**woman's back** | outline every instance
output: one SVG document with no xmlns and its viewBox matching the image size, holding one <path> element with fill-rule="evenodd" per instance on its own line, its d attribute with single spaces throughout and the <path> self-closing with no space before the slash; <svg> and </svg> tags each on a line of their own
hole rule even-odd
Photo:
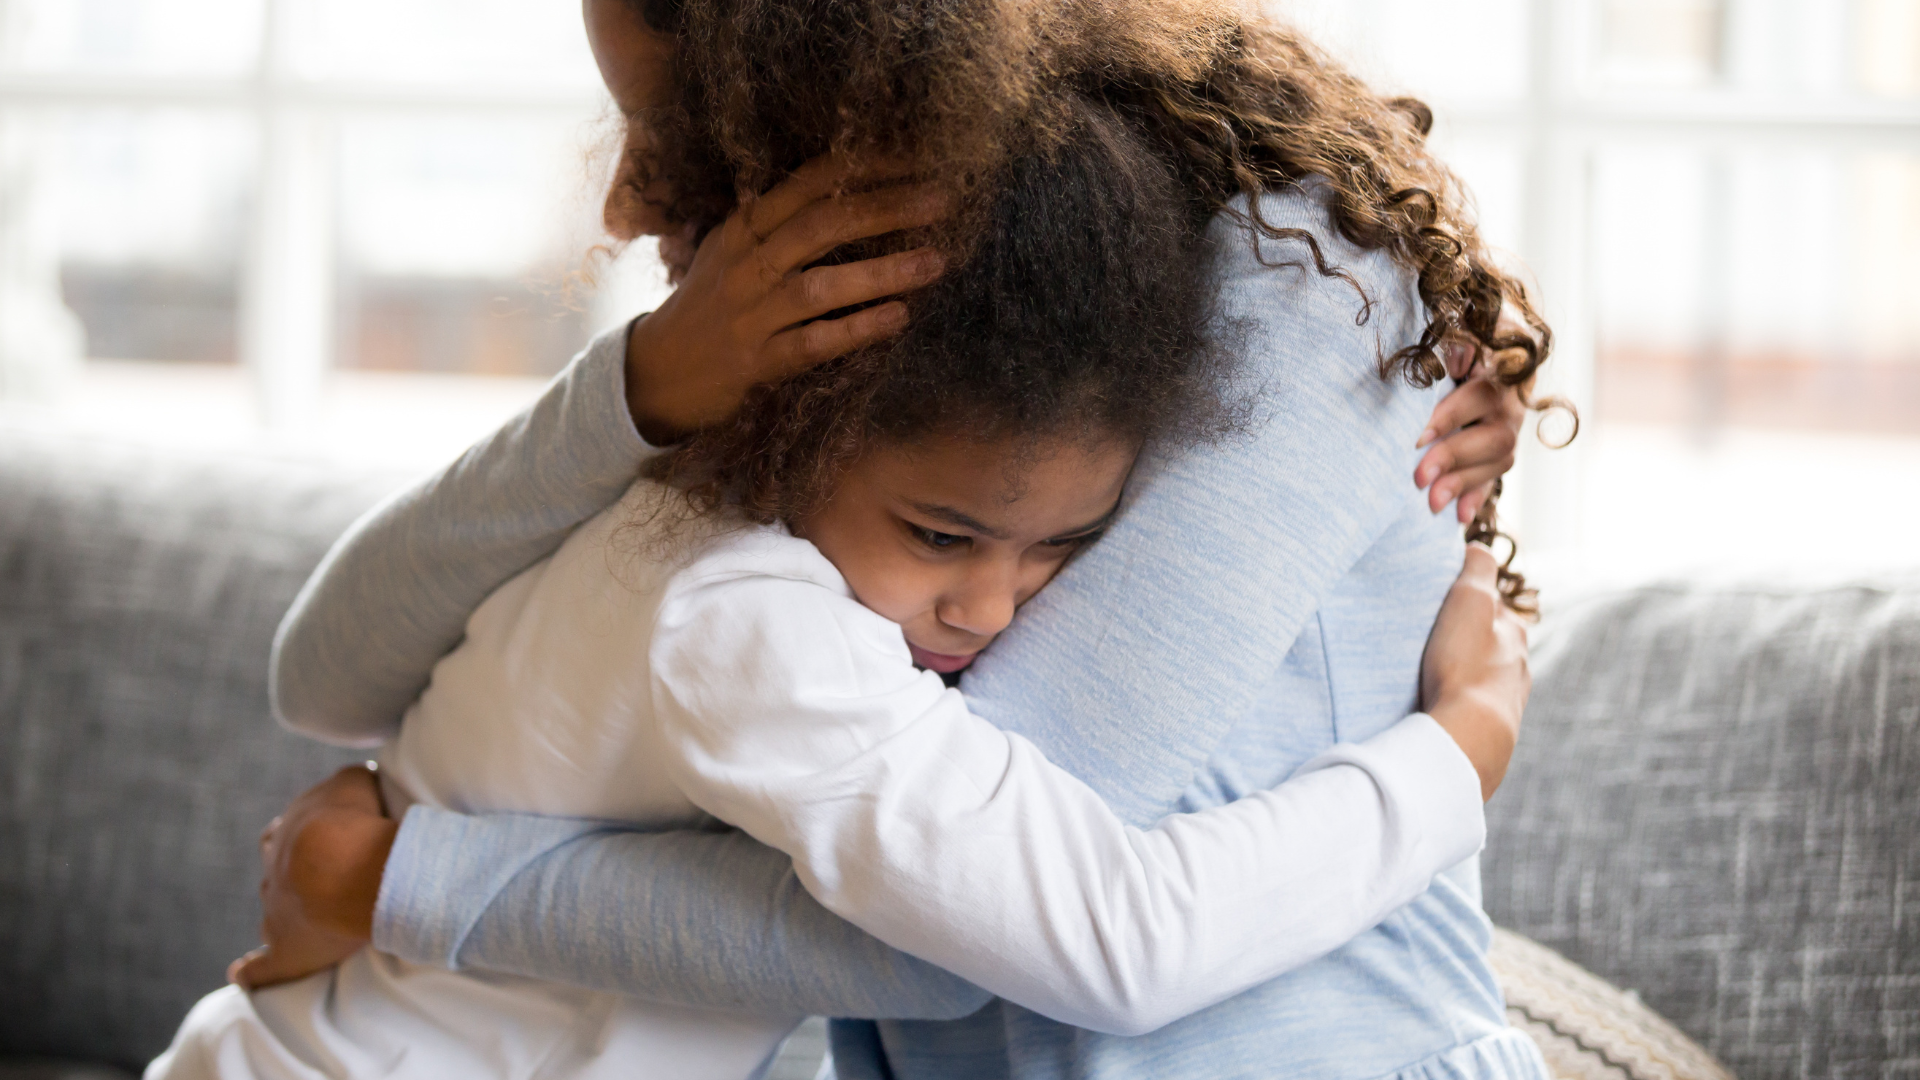
<svg viewBox="0 0 1920 1080">
<path fill-rule="evenodd" d="M 1277 418 L 1249 438 L 1141 464 L 1126 512 L 1105 540 L 1031 603 L 1020 624 L 962 682 L 977 712 L 1030 738 L 1138 824 L 1227 802 L 1278 783 L 1330 744 L 1372 737 L 1417 706 L 1420 656 L 1464 541 L 1451 515 L 1434 516 L 1403 479 L 1414 470 L 1416 436 L 1441 392 L 1378 378 L 1376 345 L 1416 334 L 1423 313 L 1408 276 L 1384 254 L 1329 242 L 1328 260 L 1353 272 L 1375 302 L 1369 322 L 1356 329 L 1357 296 L 1347 282 L 1256 261 L 1238 225 L 1216 222 L 1223 314 L 1249 325 L 1247 377 L 1264 386 L 1263 408 L 1342 429 L 1339 441 L 1304 437 L 1315 426 Z M 1001 1000 L 964 1021 L 878 1023 L 871 1041 L 841 1032 L 839 1066 L 842 1079 L 938 1080 L 999 1074 L 1028 1080 L 1265 1075 L 1331 1080 L 1392 1075 L 1539 1076 L 1537 1051 L 1509 1027 L 1488 964 L 1476 862 L 1469 860 L 1373 930 L 1285 976 L 1141 1037 L 1121 1039 L 1060 1024 Z M 1203 748 L 1193 771 L 1166 785 L 1127 757 L 1133 747 L 1177 740 L 1144 727 L 1169 724 Z M 1262 209 L 1271 222 L 1331 237 L 1321 192 L 1311 187 L 1267 196 Z M 1308 570 L 1332 579 L 1323 598 L 1301 615 L 1296 637 L 1279 627 L 1308 598 L 1286 596 L 1280 587 L 1311 558 L 1358 549 L 1358 560 Z M 1092 739 L 1059 719 L 1074 714 L 1132 717 L 1127 736 Z M 1239 685 L 1227 678 L 1241 657 L 1265 657 L 1286 636 L 1285 659 Z M 1232 572 L 1167 553 L 1196 548 L 1235 559 Z M 1303 246 L 1262 242 L 1267 263 L 1304 259 Z M 1164 643 L 1205 639 L 1219 647 L 1206 657 L 1182 656 Z M 1342 492 L 1340 498 L 1289 496 L 1290 484 Z M 1323 502 L 1311 517 L 1294 508 Z"/>
</svg>

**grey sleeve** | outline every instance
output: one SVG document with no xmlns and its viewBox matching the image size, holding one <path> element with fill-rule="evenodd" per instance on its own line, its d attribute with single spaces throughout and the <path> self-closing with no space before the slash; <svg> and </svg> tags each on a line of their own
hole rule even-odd
<svg viewBox="0 0 1920 1080">
<path fill-rule="evenodd" d="M 415 806 L 404 821 L 382 888 L 375 924 L 375 946 L 416 962 L 524 975 L 667 1002 L 786 1014 L 887 1019 L 953 1019 L 978 1011 L 992 995 L 944 970 L 886 945 L 822 907 L 800 884 L 788 857 L 736 831 L 633 832 L 588 823 L 522 815 L 469 816 Z"/>
<path fill-rule="evenodd" d="M 375 745 L 394 734 L 406 709 L 425 687 L 433 666 L 460 641 L 468 616 L 498 585 L 558 548 L 573 528 L 621 497 L 653 451 L 636 433 L 625 399 L 626 326 L 601 335 L 554 380 L 533 406 L 438 473 L 387 500 L 357 521 L 334 545 L 297 597 L 276 634 L 270 665 L 271 700 L 280 723 L 317 739 L 343 745 Z"/>
</svg>

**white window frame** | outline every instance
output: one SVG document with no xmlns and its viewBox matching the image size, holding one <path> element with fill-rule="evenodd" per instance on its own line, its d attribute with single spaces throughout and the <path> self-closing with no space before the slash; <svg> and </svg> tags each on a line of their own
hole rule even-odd
<svg viewBox="0 0 1920 1080">
<path fill-rule="evenodd" d="M 0 107 L 200 108 L 250 114 L 258 134 L 259 172 L 241 301 L 241 360 L 255 380 L 259 411 L 269 429 L 295 428 L 310 420 L 332 355 L 336 147 L 339 118 L 352 113 L 496 113 L 502 110 L 574 118 L 604 107 L 603 94 L 572 89 L 300 79 L 290 66 L 288 0 L 265 0 L 258 64 L 252 75 L 228 79 L 29 73 L 0 75 Z M 1834 99 L 1811 103 L 1756 99 L 1723 90 L 1636 96 L 1595 93 L 1587 76 L 1594 0 L 1527 0 L 1526 92 L 1512 105 L 1444 108 L 1442 121 L 1459 134 L 1494 138 L 1520 148 L 1524 160 L 1521 255 L 1538 281 L 1558 345 L 1543 388 L 1584 404 L 1593 399 L 1595 336 L 1590 289 L 1590 176 L 1596 151 L 1611 141 L 1668 142 L 1730 150 L 1771 144 L 1800 149 L 1893 149 L 1920 154 L 1920 100 Z M 1557 453 L 1524 452 L 1509 504 L 1531 546 L 1549 549 L 1574 546 L 1582 493 L 1582 452 L 1579 445 Z M 1728 246 L 1719 244 L 1707 256 L 1724 262 Z"/>
<path fill-rule="evenodd" d="M 1527 79 L 1524 99 L 1509 106 L 1466 106 L 1441 110 L 1443 122 L 1459 134 L 1494 138 L 1520 148 L 1523 162 L 1520 255 L 1537 281 L 1556 344 L 1552 361 L 1543 372 L 1541 389 L 1585 406 L 1594 400 L 1596 328 L 1592 291 L 1591 190 L 1594 161 L 1601 148 L 1623 142 L 1681 145 L 1725 154 L 1762 145 L 1798 150 L 1888 149 L 1920 155 L 1920 97 L 1901 100 L 1852 96 L 1803 101 L 1757 96 L 1725 88 L 1635 94 L 1598 91 L 1590 74 L 1598 6 L 1595 0 L 1528 0 Z M 1578 549 L 1587 442 L 1548 452 L 1529 438 L 1511 480 L 1503 515 L 1532 552 L 1549 556 Z M 1709 280 L 1726 280 L 1733 222 L 1709 220 L 1706 256 Z M 1710 208 L 1728 210 L 1731 199 L 1709 198 Z M 1778 0 L 1744 0 L 1747 6 Z M 1725 168 L 1713 170 L 1724 184 Z"/>
<path fill-rule="evenodd" d="M 199 109 L 248 116 L 256 133 L 257 170 L 240 299 L 239 357 L 254 383 L 258 413 L 267 430 L 297 430 L 313 422 L 325 375 L 333 362 L 339 120 L 351 114 L 491 114 L 506 111 L 573 121 L 605 107 L 605 93 L 575 89 L 445 82 L 415 84 L 354 79 L 310 79 L 297 76 L 291 62 L 289 0 L 262 0 L 262 30 L 256 65 L 250 74 L 231 78 L 64 73 L 0 73 L 0 108 L 106 107 L 132 110 L 174 108 Z"/>
</svg>

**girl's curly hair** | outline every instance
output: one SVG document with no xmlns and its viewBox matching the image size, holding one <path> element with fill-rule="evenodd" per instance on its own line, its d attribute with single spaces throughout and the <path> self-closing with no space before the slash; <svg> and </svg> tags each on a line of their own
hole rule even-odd
<svg viewBox="0 0 1920 1080">
<path fill-rule="evenodd" d="M 696 435 L 654 464 L 652 475 L 685 492 L 696 512 L 730 505 L 760 523 L 801 519 L 828 497 L 841 469 L 871 445 L 910 443 L 934 434 L 1013 444 L 1017 462 L 1052 445 L 1196 441 L 1231 432 L 1242 414 L 1227 394 L 1230 351 L 1217 344 L 1231 329 L 1214 317 L 1208 244 L 1188 223 L 1188 203 L 1169 154 L 1104 102 L 1069 94 L 1060 103 L 1066 123 L 1055 147 L 1006 161 L 963 260 L 915 297 L 902 335 L 755 391 L 731 422 Z M 908 241 L 898 238 L 840 253 L 844 259 Z"/>
<path fill-rule="evenodd" d="M 1499 266 L 1483 242 L 1458 180 L 1425 146 L 1433 115 L 1420 101 L 1379 95 L 1292 29 L 1251 17 L 1233 0 L 629 0 L 653 28 L 676 36 L 676 100 L 631 121 L 645 138 L 631 140 L 625 198 L 640 199 L 650 180 L 665 180 L 667 217 L 702 234 L 808 158 L 830 151 L 917 161 L 965 197 L 989 197 L 1008 161 L 1055 145 L 1074 124 L 1073 96 L 1103 100 L 1171 152 L 1195 230 L 1217 213 L 1239 218 L 1254 235 L 1299 242 L 1319 273 L 1355 284 L 1363 323 L 1371 301 L 1307 231 L 1274 227 L 1262 217 L 1260 195 L 1317 176 L 1329 185 L 1333 225 L 1350 243 L 1387 251 L 1414 276 L 1429 319 L 1419 339 L 1380 359 L 1381 375 L 1428 387 L 1446 374 L 1439 350 L 1453 339 L 1473 343 L 1496 383 L 1515 388 L 1529 408 L 1570 407 L 1556 399 L 1532 399 L 1531 384 L 1553 339 L 1519 279 Z M 1511 605 L 1526 610 L 1533 598 L 1508 557 L 1501 588 Z M 1496 499 L 1489 499 L 1468 531 L 1471 539 L 1496 538 Z M 1518 312 L 1529 332 L 1499 335 L 1503 305 Z"/>
</svg>

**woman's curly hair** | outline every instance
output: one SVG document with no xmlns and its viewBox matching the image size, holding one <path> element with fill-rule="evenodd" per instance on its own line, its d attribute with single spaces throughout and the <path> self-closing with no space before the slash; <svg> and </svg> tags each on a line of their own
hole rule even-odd
<svg viewBox="0 0 1920 1080">
<path fill-rule="evenodd" d="M 964 260 L 915 297 L 902 334 L 754 392 L 731 422 L 698 434 L 655 462 L 652 475 L 687 493 L 694 511 L 730 505 L 759 522 L 792 521 L 806 516 L 829 496 L 841 469 L 874 444 L 909 444 L 935 434 L 1013 445 L 1017 463 L 1054 445 L 1188 443 L 1228 433 L 1244 413 L 1228 393 L 1231 352 L 1219 343 L 1232 329 L 1215 317 L 1208 244 L 1188 223 L 1189 206 L 1169 154 L 1105 103 L 1071 94 L 1060 101 L 1066 122 L 1056 146 L 1005 162 Z M 908 241 L 894 238 L 841 253 L 844 259 Z"/>
<path fill-rule="evenodd" d="M 1381 359 L 1381 375 L 1428 387 L 1447 373 L 1439 352 L 1450 341 L 1472 342 L 1496 383 L 1517 389 L 1529 408 L 1567 407 L 1563 401 L 1530 397 L 1532 381 L 1553 341 L 1520 280 L 1500 267 L 1484 243 L 1455 175 L 1425 146 L 1433 115 L 1421 102 L 1378 94 L 1293 30 L 1249 16 L 1235 0 L 628 0 L 656 30 L 675 35 L 677 99 L 632 122 L 645 138 L 631 140 L 625 197 L 640 200 L 650 181 L 665 180 L 667 217 L 700 235 L 807 159 L 829 151 L 917 161 L 965 197 L 989 198 L 1009 160 L 1044 150 L 1071 129 L 1075 95 L 1104 101 L 1171 151 L 1195 230 L 1221 212 L 1244 221 L 1253 235 L 1299 242 L 1318 272 L 1354 284 L 1362 323 L 1372 303 L 1349 274 L 1327 261 L 1318 237 L 1265 221 L 1258 196 L 1317 176 L 1326 182 L 1334 228 L 1360 248 L 1386 251 L 1414 276 L 1429 319 L 1419 339 Z M 1508 557 L 1500 582 L 1509 603 L 1526 610 L 1532 598 Z M 1496 499 L 1489 499 L 1468 531 L 1471 539 L 1496 538 Z M 1502 306 L 1516 310 L 1530 332 L 1499 335 Z M 962 217 L 970 236 L 980 225 Z"/>
</svg>

